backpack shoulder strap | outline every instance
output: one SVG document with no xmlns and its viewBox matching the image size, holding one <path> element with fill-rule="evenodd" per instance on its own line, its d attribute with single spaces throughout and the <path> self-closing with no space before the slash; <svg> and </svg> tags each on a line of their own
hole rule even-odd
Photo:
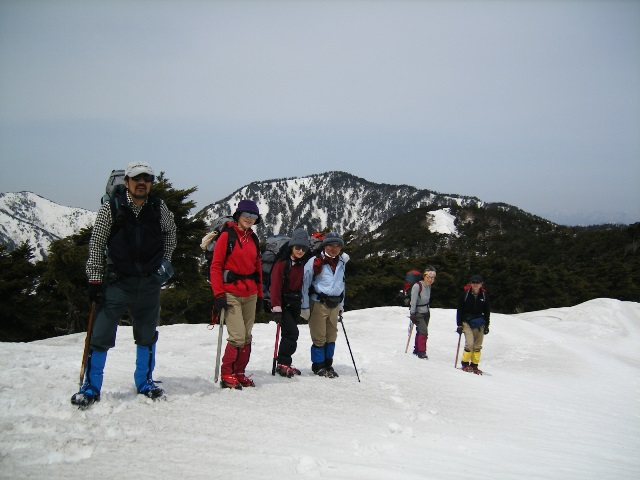
<svg viewBox="0 0 640 480">
<path fill-rule="evenodd" d="M 221 233 L 225 231 L 228 233 L 228 237 L 227 246 L 226 256 L 230 255 L 234 247 L 237 240 L 237 233 L 234 228 L 230 228 L 227 224 L 221 229 Z"/>
</svg>

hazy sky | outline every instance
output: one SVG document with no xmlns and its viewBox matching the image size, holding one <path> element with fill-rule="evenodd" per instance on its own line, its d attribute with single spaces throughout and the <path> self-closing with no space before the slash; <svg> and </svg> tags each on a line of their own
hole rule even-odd
<svg viewBox="0 0 640 480">
<path fill-rule="evenodd" d="M 176 188 L 199 187 L 193 198 L 201 208 L 254 181 L 342 170 L 377 183 L 406 184 L 439 192 L 475 196 L 487 202 L 505 202 L 541 216 L 556 210 L 630 212 L 640 220 L 640 1 L 347 1 L 41 0 L 0 0 L 0 193 L 28 190 L 61 204 L 97 210 L 108 172 L 135 160 L 145 160 L 167 175 Z"/>
</svg>

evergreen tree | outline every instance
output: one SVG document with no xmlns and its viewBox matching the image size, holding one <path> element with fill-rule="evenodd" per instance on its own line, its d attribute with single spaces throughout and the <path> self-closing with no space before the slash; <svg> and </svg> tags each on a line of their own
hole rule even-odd
<svg viewBox="0 0 640 480">
<path fill-rule="evenodd" d="M 36 294 L 37 276 L 37 269 L 32 261 L 34 257 L 34 249 L 28 242 L 24 242 L 10 253 L 5 245 L 0 244 L 0 312 L 2 312 L 0 323 L 0 341 L 27 341 L 37 338 L 45 338 L 52 334 L 52 329 L 46 325 L 46 319 L 42 319 L 39 314 L 39 300 Z"/>
</svg>

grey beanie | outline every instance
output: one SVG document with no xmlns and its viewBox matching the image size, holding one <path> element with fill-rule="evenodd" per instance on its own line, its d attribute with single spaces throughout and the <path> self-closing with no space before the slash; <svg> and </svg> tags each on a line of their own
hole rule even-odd
<svg viewBox="0 0 640 480">
<path fill-rule="evenodd" d="M 302 228 L 294 230 L 292 234 L 291 238 L 288 243 L 289 247 L 297 246 L 301 246 L 309 249 L 309 238 L 306 230 Z"/>
<path fill-rule="evenodd" d="M 335 232 L 330 232 L 325 235 L 325 237 L 322 242 L 322 246 L 323 248 L 327 246 L 328 245 L 339 245 L 342 249 L 344 246 L 344 242 L 342 238 Z"/>
</svg>

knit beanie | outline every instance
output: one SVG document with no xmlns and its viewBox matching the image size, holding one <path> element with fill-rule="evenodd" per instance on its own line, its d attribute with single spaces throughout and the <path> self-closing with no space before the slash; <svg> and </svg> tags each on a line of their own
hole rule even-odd
<svg viewBox="0 0 640 480">
<path fill-rule="evenodd" d="M 344 246 L 344 242 L 342 238 L 335 232 L 330 232 L 325 235 L 325 237 L 322 242 L 322 246 L 323 248 L 327 246 L 328 245 L 339 245 L 342 249 Z"/>
<path fill-rule="evenodd" d="M 301 246 L 309 249 L 309 238 L 307 233 L 305 229 L 301 228 L 295 230 L 292 234 L 291 238 L 288 243 L 289 247 L 297 246 Z"/>
</svg>

